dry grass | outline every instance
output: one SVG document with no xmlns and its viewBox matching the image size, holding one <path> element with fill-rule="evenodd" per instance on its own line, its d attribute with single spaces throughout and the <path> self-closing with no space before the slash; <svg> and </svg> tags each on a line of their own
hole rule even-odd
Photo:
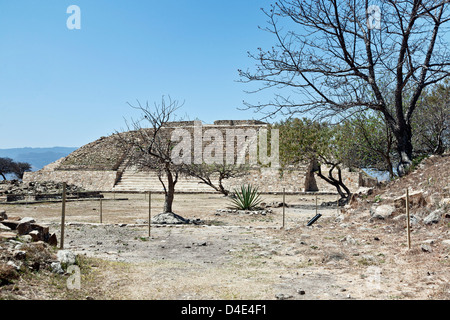
<svg viewBox="0 0 450 320">
<path fill-rule="evenodd" d="M 193 226 L 152 228 L 152 238 L 146 237 L 147 227 L 124 227 L 78 226 L 67 227 L 68 237 L 66 244 L 79 252 L 88 254 L 89 258 L 80 254 L 80 265 L 82 272 L 81 290 L 68 290 L 66 283 L 68 275 L 55 275 L 44 269 L 39 272 L 26 272 L 16 279 L 10 269 L 1 270 L 6 278 L 11 277 L 11 283 L 0 287 L 0 299 L 84 299 L 88 296 L 97 299 L 274 299 L 277 293 L 291 294 L 292 299 L 348 299 L 348 295 L 357 299 L 450 299 L 450 248 L 442 243 L 450 238 L 448 218 L 433 226 L 413 225 L 411 234 L 412 249 L 408 251 L 404 221 L 391 219 L 371 221 L 368 211 L 377 195 L 386 203 L 403 194 L 406 187 L 439 197 L 426 208 L 415 207 L 413 213 L 428 212 L 438 207 L 442 197 L 448 197 L 450 163 L 447 156 L 428 159 L 425 166 L 407 176 L 377 190 L 367 198 L 358 198 L 357 207 L 341 220 L 335 220 L 339 213 L 334 207 L 318 207 L 319 213 L 324 215 L 311 227 L 306 227 L 306 222 L 315 215 L 315 195 L 287 195 L 286 200 L 289 206 L 286 210 L 286 228 L 282 231 L 282 208 L 277 208 L 269 216 L 216 213 L 216 209 L 227 208 L 228 200 L 217 194 L 176 194 L 174 206 L 175 212 L 189 219 L 201 219 L 207 222 L 208 226 Z M 105 224 L 123 223 L 132 224 L 138 219 L 148 219 L 148 201 L 143 194 L 131 194 L 115 195 L 129 200 L 114 200 L 112 194 L 107 194 L 103 206 L 103 220 Z M 49 203 L 23 206 L 10 205 L 5 208 L 10 215 L 35 217 L 39 222 L 49 223 L 54 232 L 59 232 L 61 203 Z M 67 203 L 67 222 L 99 222 L 99 204 L 96 200 Z M 153 215 L 159 213 L 164 200 L 160 193 L 152 196 Z M 281 201 L 281 195 L 263 195 L 264 202 Z M 319 195 L 319 203 L 336 200 L 335 195 Z M 431 253 L 420 249 L 423 242 L 430 242 Z M 202 241 L 208 242 L 207 247 L 190 245 Z M 304 296 L 297 293 L 298 289 L 305 291 Z"/>
</svg>

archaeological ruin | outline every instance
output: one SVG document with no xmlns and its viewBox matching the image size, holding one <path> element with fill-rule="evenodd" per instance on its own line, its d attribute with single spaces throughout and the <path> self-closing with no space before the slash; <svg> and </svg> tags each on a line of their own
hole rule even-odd
<svg viewBox="0 0 450 320">
<path fill-rule="evenodd" d="M 143 170 L 135 166 L 121 147 L 116 133 L 107 137 L 103 137 L 80 148 L 66 157 L 48 165 L 39 171 L 25 173 L 23 180 L 24 183 L 45 181 L 64 182 L 78 186 L 84 190 L 110 192 L 163 192 L 163 188 L 157 176 L 156 172 Z M 288 193 L 297 193 L 313 191 L 324 192 L 336 192 L 336 188 L 314 175 L 312 163 L 305 163 L 301 165 L 281 168 L 258 164 L 252 166 L 244 177 L 227 179 L 223 185 L 230 190 L 245 184 L 251 184 L 258 187 L 261 193 L 278 193 L 284 190 Z M 192 134 L 195 141 L 195 134 L 199 134 L 201 139 L 212 132 L 223 133 L 224 140 L 229 140 L 230 132 L 234 134 L 233 139 L 254 134 L 258 135 L 263 129 L 268 130 L 268 124 L 253 120 L 220 120 L 210 124 L 202 124 L 198 121 L 192 121 L 172 122 L 167 124 L 166 129 L 183 129 Z M 375 180 L 363 172 L 353 172 L 344 168 L 343 173 L 344 183 L 354 192 L 360 187 L 373 185 Z M 216 191 L 198 180 L 190 177 L 180 177 L 176 187 L 176 192 L 197 193 L 211 193 Z M 248 150 L 256 150 L 252 143 L 247 141 Z M 202 150 L 208 143 L 205 138 L 202 142 Z M 266 142 L 270 145 L 270 141 Z"/>
</svg>

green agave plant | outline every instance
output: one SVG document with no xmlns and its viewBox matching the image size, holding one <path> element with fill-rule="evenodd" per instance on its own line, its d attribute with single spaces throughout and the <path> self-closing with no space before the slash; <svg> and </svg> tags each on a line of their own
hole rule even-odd
<svg viewBox="0 0 450 320">
<path fill-rule="evenodd" d="M 254 208 L 262 201 L 260 197 L 260 193 L 258 192 L 258 188 L 254 187 L 251 185 L 242 185 L 239 191 L 235 189 L 232 195 L 231 200 L 234 205 L 233 209 L 234 208 L 241 210 L 250 210 Z"/>
</svg>

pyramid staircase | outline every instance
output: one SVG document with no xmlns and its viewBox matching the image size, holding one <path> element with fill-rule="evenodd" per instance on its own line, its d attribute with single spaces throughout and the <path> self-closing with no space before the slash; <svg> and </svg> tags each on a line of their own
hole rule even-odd
<svg viewBox="0 0 450 320">
<path fill-rule="evenodd" d="M 163 192 L 164 190 L 156 172 L 150 171 L 141 171 L 133 167 L 126 167 L 123 171 L 120 177 L 114 186 L 113 191 L 124 192 L 144 192 L 148 191 L 157 192 Z M 177 192 L 193 192 L 212 193 L 216 191 L 202 182 L 201 184 L 199 179 L 183 177 L 179 177 L 175 187 Z M 163 176 L 164 183 L 166 180 Z"/>
</svg>

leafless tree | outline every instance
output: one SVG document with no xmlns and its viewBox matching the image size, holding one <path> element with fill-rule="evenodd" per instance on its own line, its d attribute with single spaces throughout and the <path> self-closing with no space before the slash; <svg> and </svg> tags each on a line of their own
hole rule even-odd
<svg viewBox="0 0 450 320">
<path fill-rule="evenodd" d="M 190 176 L 198 178 L 201 182 L 207 185 L 226 196 L 230 195 L 230 190 L 226 189 L 223 184 L 224 180 L 232 178 L 238 178 L 244 176 L 248 173 L 249 168 L 247 165 L 243 165 L 220 163 L 208 164 L 202 163 L 204 164 L 192 164 L 185 166 L 185 173 Z"/>
<path fill-rule="evenodd" d="M 14 161 L 10 158 L 6 158 L 0 158 L 0 176 L 4 179 L 2 180 L 7 180 L 6 178 L 6 174 L 12 173 L 12 170 L 14 165 Z"/>
<path fill-rule="evenodd" d="M 411 120 L 418 106 L 418 101 L 425 88 L 441 81 L 450 75 L 450 58 L 448 48 L 442 37 L 450 19 L 448 14 L 449 0 L 379 0 L 374 2 L 351 0 L 280 0 L 269 9 L 264 11 L 268 18 L 268 26 L 264 29 L 274 35 L 277 44 L 269 50 L 258 49 L 259 53 L 248 55 L 257 61 L 256 70 L 239 70 L 242 82 L 263 83 L 255 92 L 265 89 L 277 89 L 273 100 L 263 104 L 246 104 L 246 108 L 252 108 L 268 117 L 276 115 L 311 114 L 322 117 L 346 117 L 356 108 L 371 109 L 381 112 L 395 138 L 399 162 L 397 169 L 399 175 L 404 175 L 411 164 L 413 153 Z M 384 92 L 390 92 L 393 96 L 392 106 L 387 100 Z M 380 24 L 374 28 L 373 18 L 380 19 Z"/>
<path fill-rule="evenodd" d="M 156 172 L 164 190 L 165 197 L 163 213 L 173 213 L 172 207 L 175 191 L 175 186 L 183 170 L 183 165 L 174 163 L 171 153 L 176 143 L 171 138 L 171 130 L 167 130 L 167 124 L 172 121 L 176 120 L 175 112 L 183 105 L 179 101 L 169 98 L 162 97 L 161 103 L 147 104 L 141 104 L 138 100 L 136 105 L 128 104 L 133 108 L 137 110 L 141 113 L 141 118 L 136 120 L 127 121 L 128 132 L 117 132 L 116 134 L 124 149 L 127 153 L 131 163 L 142 169 L 152 170 Z"/>
</svg>

